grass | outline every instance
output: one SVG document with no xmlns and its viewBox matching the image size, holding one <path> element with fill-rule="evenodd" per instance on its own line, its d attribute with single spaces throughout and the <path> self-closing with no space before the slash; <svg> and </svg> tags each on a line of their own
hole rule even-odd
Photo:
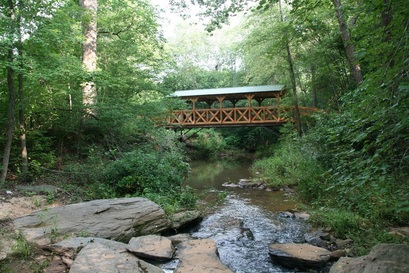
<svg viewBox="0 0 409 273">
<path fill-rule="evenodd" d="M 409 238 L 407 237 L 400 236 L 390 232 L 387 223 L 376 222 L 367 218 L 361 216 L 356 213 L 339 209 L 331 208 L 322 208 L 317 210 L 312 211 L 309 221 L 316 227 L 328 228 L 337 238 L 344 239 L 352 239 L 354 243 L 353 249 L 356 256 L 360 256 L 365 255 L 369 252 L 371 248 L 380 243 L 396 243 L 409 244 Z"/>
</svg>

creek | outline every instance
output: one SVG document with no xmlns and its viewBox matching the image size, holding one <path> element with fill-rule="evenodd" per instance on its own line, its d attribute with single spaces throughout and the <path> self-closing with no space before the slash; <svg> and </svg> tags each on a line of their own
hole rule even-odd
<svg viewBox="0 0 409 273">
<path fill-rule="evenodd" d="M 209 203 L 215 202 L 221 195 L 226 196 L 222 204 L 215 206 L 204 220 L 190 232 L 195 238 L 210 238 L 216 241 L 221 262 L 237 273 L 300 272 L 290 270 L 273 263 L 268 254 L 269 244 L 278 243 L 304 242 L 304 237 L 309 228 L 305 220 L 281 217 L 280 212 L 296 209 L 297 203 L 291 192 L 285 191 L 270 191 L 255 189 L 247 189 L 228 187 L 224 187 L 222 183 L 236 183 L 241 179 L 251 179 L 249 169 L 252 160 L 242 161 L 218 160 L 216 161 L 196 161 L 192 163 L 191 174 L 184 184 L 195 189 L 202 199 Z"/>
</svg>

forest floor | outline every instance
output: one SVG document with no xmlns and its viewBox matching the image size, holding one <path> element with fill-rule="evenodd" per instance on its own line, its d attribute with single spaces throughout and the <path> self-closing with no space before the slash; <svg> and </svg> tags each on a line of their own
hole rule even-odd
<svg viewBox="0 0 409 273">
<path fill-rule="evenodd" d="M 33 188 L 29 186 L 27 188 L 23 187 L 16 188 L 14 187 L 7 187 L 7 189 L 0 189 L 0 272 L 7 273 L 27 272 L 25 273 L 46 272 L 50 273 L 55 272 L 59 272 L 55 266 L 48 267 L 53 264 L 53 255 L 49 252 L 29 244 L 17 233 L 14 230 L 12 222 L 17 218 L 39 210 L 60 206 L 69 203 L 70 199 L 68 195 L 62 191 L 54 191 L 56 188 L 51 187 L 43 188 Z M 3 260 L 7 252 L 16 253 Z M 52 191 L 44 191 L 45 189 L 52 190 Z M 48 270 L 44 271 L 45 267 Z"/>
</svg>

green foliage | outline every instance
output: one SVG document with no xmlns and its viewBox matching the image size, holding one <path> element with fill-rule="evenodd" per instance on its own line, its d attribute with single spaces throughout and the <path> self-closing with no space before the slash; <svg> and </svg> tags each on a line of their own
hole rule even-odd
<svg viewBox="0 0 409 273">
<path fill-rule="evenodd" d="M 210 158 L 215 155 L 219 152 L 226 148 L 225 144 L 224 139 L 220 133 L 220 132 L 214 129 L 206 129 L 193 133 L 192 137 L 188 140 L 194 148 L 194 151 L 190 151 L 191 156 L 195 157 L 204 158 Z"/>
<path fill-rule="evenodd" d="M 362 88 L 345 97 L 346 102 L 345 106 L 346 111 L 339 115 L 320 117 L 315 131 L 309 137 L 320 152 L 320 160 L 328 169 L 326 182 L 326 192 L 338 196 L 338 205 L 345 208 L 356 210 L 361 214 L 368 217 L 388 219 L 399 222 L 407 221 L 409 216 L 406 201 L 409 197 L 407 191 L 408 183 L 407 176 L 409 172 L 407 167 L 409 163 L 406 148 L 409 142 L 408 135 L 408 109 L 405 105 L 408 101 L 408 92 L 399 92 L 395 98 L 395 103 L 391 106 L 387 103 L 380 101 L 376 104 L 372 104 L 374 100 L 379 100 L 380 95 L 376 89 L 371 90 Z M 371 100 L 371 114 L 359 111 L 369 102 Z M 372 98 L 367 100 L 355 100 L 360 97 Z"/>
<path fill-rule="evenodd" d="M 246 150 L 251 152 L 258 151 L 260 156 L 262 154 L 268 155 L 266 147 L 272 146 L 270 145 L 276 142 L 279 136 L 279 130 L 275 128 L 257 127 L 239 127 L 237 128 L 228 128 L 220 130 L 220 132 L 224 138 L 224 141 L 227 147 Z"/>
<path fill-rule="evenodd" d="M 22 257 L 27 257 L 31 255 L 33 250 L 33 246 L 25 239 L 24 235 L 20 232 L 15 236 L 16 243 L 14 246 L 14 253 L 15 255 L 19 255 Z"/>
<path fill-rule="evenodd" d="M 321 209 L 316 211 L 315 211 L 310 220 L 317 225 L 325 227 L 329 227 L 336 237 L 344 239 L 346 238 L 350 238 L 351 234 L 355 234 L 362 230 L 367 229 L 370 223 L 368 220 L 363 218 L 357 214 L 353 212 L 349 211 L 332 209 Z"/>
<path fill-rule="evenodd" d="M 181 191 L 171 190 L 171 189 L 165 194 L 152 191 L 149 189 L 145 190 L 143 196 L 153 201 L 161 206 L 165 211 L 169 215 L 176 213 L 179 209 L 191 209 L 196 208 L 198 198 L 196 194 L 191 187 L 184 187 L 179 190 Z"/>
<path fill-rule="evenodd" d="M 408 243 L 408 239 L 401 236 L 395 236 L 388 231 L 388 227 L 377 222 L 375 222 L 356 213 L 340 209 L 328 208 L 320 208 L 313 213 L 309 221 L 318 226 L 328 228 L 333 232 L 336 237 L 344 239 L 348 238 L 353 240 L 354 244 L 354 255 L 361 256 L 367 254 L 372 247 L 380 243 Z"/>
<path fill-rule="evenodd" d="M 159 193 L 165 193 L 174 189 L 180 188 L 183 179 L 187 176 L 188 168 L 188 164 L 184 163 L 182 158 L 179 154 L 173 153 L 163 153 L 141 149 L 124 154 L 122 158 L 107 165 L 103 175 L 103 181 L 101 182 L 112 186 L 117 194 L 122 196 L 127 195 L 140 195 L 147 191 Z"/>
<path fill-rule="evenodd" d="M 305 145 L 292 133 L 289 135 L 283 136 L 278 144 L 273 149 L 273 156 L 258 160 L 255 161 L 251 168 L 252 173 L 260 172 L 263 178 L 267 181 L 270 186 L 277 187 L 293 185 L 298 185 L 301 191 L 307 194 L 312 190 L 314 190 L 317 184 L 322 180 L 321 175 L 323 170 L 315 158 L 314 150 Z"/>
</svg>

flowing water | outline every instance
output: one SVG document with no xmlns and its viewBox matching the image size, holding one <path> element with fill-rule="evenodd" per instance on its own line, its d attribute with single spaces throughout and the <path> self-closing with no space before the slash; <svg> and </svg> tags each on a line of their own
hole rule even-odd
<svg viewBox="0 0 409 273">
<path fill-rule="evenodd" d="M 223 187 L 222 184 L 228 182 L 237 182 L 241 179 L 250 179 L 249 169 L 251 162 L 235 162 L 224 160 L 209 162 L 192 162 L 192 171 L 185 184 L 197 190 L 206 201 L 214 199 L 223 191 L 227 196 L 224 202 L 213 210 L 191 234 L 196 238 L 211 238 L 215 240 L 221 261 L 237 273 L 296 272 L 281 267 L 271 262 L 268 252 L 269 244 L 276 243 L 304 242 L 304 235 L 308 230 L 308 226 L 303 220 L 281 217 L 279 212 L 290 210 L 295 208 L 297 204 L 291 194 L 285 191 L 269 191 L 254 189 L 247 189 Z"/>
</svg>

